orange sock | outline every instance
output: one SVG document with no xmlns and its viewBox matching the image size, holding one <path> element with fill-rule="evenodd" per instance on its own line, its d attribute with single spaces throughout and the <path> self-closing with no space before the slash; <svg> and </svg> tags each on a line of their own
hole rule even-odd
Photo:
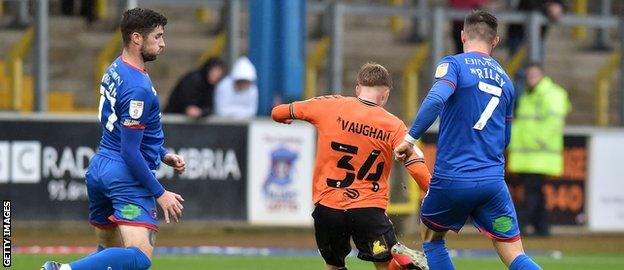
<svg viewBox="0 0 624 270">
<path fill-rule="evenodd" d="M 395 259 L 393 259 L 388 262 L 388 269 L 391 270 L 404 270 L 405 268 L 400 265 Z"/>
</svg>

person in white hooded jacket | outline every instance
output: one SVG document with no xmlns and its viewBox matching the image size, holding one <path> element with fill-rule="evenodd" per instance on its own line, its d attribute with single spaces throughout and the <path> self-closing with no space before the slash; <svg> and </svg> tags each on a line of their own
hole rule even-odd
<svg viewBox="0 0 624 270">
<path fill-rule="evenodd" d="M 241 118 L 250 118 L 256 116 L 258 105 L 258 90 L 255 82 L 257 77 L 255 68 L 251 62 L 247 57 L 243 56 L 238 59 L 234 64 L 231 73 L 226 77 L 217 85 L 214 98 L 215 116 L 243 119 Z"/>
</svg>

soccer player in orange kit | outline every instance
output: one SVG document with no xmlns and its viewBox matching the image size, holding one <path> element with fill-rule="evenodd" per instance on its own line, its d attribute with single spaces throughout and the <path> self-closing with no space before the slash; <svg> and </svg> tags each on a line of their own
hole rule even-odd
<svg viewBox="0 0 624 270">
<path fill-rule="evenodd" d="M 356 97 L 324 96 L 277 106 L 272 111 L 272 117 L 275 121 L 288 124 L 297 119 L 309 122 L 317 128 L 318 134 L 316 163 L 313 180 L 313 201 L 316 207 L 313 213 L 316 241 L 320 252 L 326 263 L 326 269 L 331 270 L 345 269 L 345 258 L 351 250 L 350 238 L 352 238 L 359 252 L 357 258 L 373 262 L 377 269 L 427 269 L 426 261 L 422 252 L 411 250 L 398 243 L 393 226 L 385 212 L 389 199 L 388 191 L 389 185 L 388 180 L 393 160 L 393 151 L 402 141 L 407 132 L 407 128 L 403 122 L 383 108 L 388 98 L 392 84 L 391 75 L 382 65 L 367 62 L 360 70 L 357 78 Z M 404 161 L 404 165 L 423 191 L 427 191 L 431 175 L 424 162 L 421 150 L 415 149 L 414 153 Z"/>
</svg>

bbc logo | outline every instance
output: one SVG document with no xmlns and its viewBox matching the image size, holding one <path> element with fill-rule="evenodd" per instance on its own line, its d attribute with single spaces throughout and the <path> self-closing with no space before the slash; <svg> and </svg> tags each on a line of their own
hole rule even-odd
<svg viewBox="0 0 624 270">
<path fill-rule="evenodd" d="M 0 141 L 0 183 L 39 183 L 41 179 L 41 143 L 37 141 L 16 141 L 10 142 L 4 141 Z"/>
</svg>

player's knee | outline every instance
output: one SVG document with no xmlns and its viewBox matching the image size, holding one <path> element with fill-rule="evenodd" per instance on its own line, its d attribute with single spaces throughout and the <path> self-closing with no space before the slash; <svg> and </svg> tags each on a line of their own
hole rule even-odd
<svg viewBox="0 0 624 270">
<path fill-rule="evenodd" d="M 98 240 L 98 244 L 105 248 L 114 247 L 121 247 L 121 242 L 118 233 L 116 229 L 102 229 L 96 228 L 96 235 Z"/>
<path fill-rule="evenodd" d="M 151 260 L 144 251 L 137 247 L 128 247 L 128 249 L 132 250 L 134 253 L 136 269 L 139 270 L 146 270 L 150 268 L 151 266 Z"/>
<path fill-rule="evenodd" d="M 438 232 L 434 231 L 428 227 L 424 224 L 421 224 L 421 237 L 423 242 L 428 242 L 440 240 L 443 240 L 446 234 L 446 231 L 442 232 Z"/>
</svg>

